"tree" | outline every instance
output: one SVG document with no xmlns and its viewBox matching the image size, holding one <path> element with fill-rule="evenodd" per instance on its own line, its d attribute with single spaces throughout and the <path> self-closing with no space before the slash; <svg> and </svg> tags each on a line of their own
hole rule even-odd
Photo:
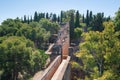
<svg viewBox="0 0 120 80">
<path fill-rule="evenodd" d="M 104 13 L 97 13 L 97 15 L 94 15 L 94 18 L 92 22 L 91 23 L 92 30 L 97 31 L 101 31 L 105 28 L 103 26 L 104 18 Z"/>
<path fill-rule="evenodd" d="M 85 22 L 84 13 L 82 17 L 82 22 L 84 23 Z"/>
<path fill-rule="evenodd" d="M 92 11 L 90 11 L 90 20 L 89 18 L 90 22 L 91 22 L 93 18 Z"/>
<path fill-rule="evenodd" d="M 38 13 L 38 18 L 37 22 L 39 22 L 42 17 L 42 13 Z"/>
<path fill-rule="evenodd" d="M 80 28 L 75 28 L 74 31 L 74 38 L 76 39 L 80 38 L 82 33 L 82 29 Z"/>
<path fill-rule="evenodd" d="M 61 11 L 60 19 L 61 23 L 64 21 L 62 20 L 63 18 L 63 11 Z"/>
<path fill-rule="evenodd" d="M 75 24 L 75 28 L 80 27 L 80 22 L 79 17 L 80 19 L 79 12 L 78 10 L 76 13 L 76 19 Z"/>
<path fill-rule="evenodd" d="M 1 79 L 4 80 L 18 80 L 19 73 L 21 73 L 22 74 L 24 79 L 26 80 L 30 79 L 28 78 L 34 74 L 39 70 L 41 70 L 44 66 L 46 62 L 46 59 L 49 57 L 43 52 L 45 51 L 38 50 L 35 48 L 33 42 L 29 40 L 24 37 L 20 37 L 12 36 L 11 37 L 7 37 L 3 38 L 2 42 L 0 44 L 0 70 L 4 70 L 3 71 Z M 29 76 L 29 77 L 25 77 L 28 76 Z"/>
<path fill-rule="evenodd" d="M 74 33 L 74 15 L 75 14 L 71 13 L 70 22 L 69 21 L 70 29 L 70 43 L 72 39 L 73 39 Z"/>
<path fill-rule="evenodd" d="M 120 31 L 120 7 L 116 13 L 115 20 L 114 22 L 115 24 L 115 29 L 116 31 Z"/>
<path fill-rule="evenodd" d="M 105 39 L 106 41 L 107 39 L 106 43 L 107 47 L 106 48 L 106 55 L 104 56 L 105 60 L 105 65 L 106 63 L 105 68 L 105 69 L 109 70 L 113 70 L 112 71 L 115 75 L 120 76 L 119 71 L 120 73 L 120 61 L 119 63 L 120 57 L 119 58 L 120 54 L 117 53 L 120 53 L 120 49 L 119 51 L 120 47 L 119 44 L 120 46 L 120 41 L 118 35 L 119 37 L 120 31 L 116 32 L 115 33 L 115 29 L 113 28 L 115 28 L 113 23 L 111 22 L 112 23 L 107 23 L 107 22 L 103 24 L 106 26 L 103 32 L 105 36 L 104 35 Z"/>
<path fill-rule="evenodd" d="M 2 42 L 0 45 L 0 58 L 2 65 L 0 66 L 2 70 L 3 69 L 4 71 L 2 77 L 3 79 L 8 80 L 17 80 L 18 78 L 18 72 L 21 72 L 22 74 L 22 70 L 23 71 L 27 72 L 28 67 L 29 65 L 30 67 L 30 61 L 29 63 L 31 55 L 33 46 L 33 44 L 30 40 L 24 39 L 26 38 L 17 37 L 13 36 L 15 37 L 10 37 Z M 26 66 L 27 64 L 28 66 Z"/>
<path fill-rule="evenodd" d="M 26 23 L 27 22 L 26 15 L 24 15 L 24 23 Z"/>
<path fill-rule="evenodd" d="M 29 24 L 30 22 L 29 17 L 28 15 L 27 23 Z"/>
<path fill-rule="evenodd" d="M 97 78 L 103 75 L 104 72 L 108 71 L 112 71 L 114 75 L 116 75 L 117 76 L 115 80 L 120 76 L 119 73 L 120 66 L 120 62 L 118 62 L 120 59 L 120 54 L 117 53 L 120 53 L 120 49 L 119 51 L 120 45 L 119 47 L 120 43 L 120 42 L 118 38 L 119 33 L 114 31 L 114 26 L 113 22 L 105 22 L 104 25 L 105 29 L 101 32 L 95 31 L 91 31 L 87 33 L 86 33 L 83 35 L 85 40 L 85 42 L 81 43 L 80 46 L 81 51 L 79 55 L 80 55 L 80 58 L 82 58 L 84 65 L 84 69 L 87 70 L 87 73 L 88 71 L 90 76 L 91 74 L 92 79 Z M 88 65 L 86 64 L 93 62 L 92 64 Z M 91 56 L 91 59 L 87 58 Z M 92 66 L 93 68 L 91 68 Z M 92 71 L 92 75 L 91 73 Z M 98 73 L 98 77 L 97 75 Z M 93 66 L 94 64 L 94 67 Z"/>
<path fill-rule="evenodd" d="M 61 27 L 57 24 L 59 23 L 51 22 L 49 20 L 45 19 L 41 19 L 40 22 L 40 26 L 46 30 L 46 31 L 50 31 L 51 34 L 57 34 L 57 33 L 60 28 Z"/>
<path fill-rule="evenodd" d="M 89 10 L 87 10 L 86 19 L 85 21 L 88 28 L 89 24 Z"/>
<path fill-rule="evenodd" d="M 50 14 L 46 13 L 46 19 L 49 19 L 49 15 Z"/>
<path fill-rule="evenodd" d="M 3 36 L 8 35 L 6 36 L 16 35 L 16 33 L 23 25 L 21 24 L 23 24 L 20 20 L 16 19 L 15 20 L 11 19 L 8 19 L 4 21 L 0 27 L 1 28 L 0 35 L 1 36 Z"/>
<path fill-rule="evenodd" d="M 16 35 L 19 36 L 25 36 L 26 38 L 31 40 L 35 43 L 35 47 L 36 47 L 40 49 L 44 49 L 44 45 L 42 44 L 45 44 L 47 40 L 48 40 L 50 36 L 50 32 L 45 30 L 44 28 L 40 27 L 41 26 L 37 23 L 39 22 L 32 22 L 28 25 L 23 25 L 25 26 L 21 28 L 17 31 Z"/>
<path fill-rule="evenodd" d="M 57 17 L 56 14 L 53 14 L 52 21 L 55 22 L 57 21 Z"/>
<path fill-rule="evenodd" d="M 82 31 L 83 33 L 82 29 L 77 27 L 77 28 L 74 29 L 74 34 L 73 39 L 74 37 L 75 41 L 74 43 L 79 44 L 80 42 Z"/>
<path fill-rule="evenodd" d="M 33 20 L 31 15 L 30 20 L 31 23 Z"/>
<path fill-rule="evenodd" d="M 35 10 L 34 17 L 34 21 L 36 21 L 37 23 L 38 19 L 38 14 Z"/>
<path fill-rule="evenodd" d="M 60 20 L 60 17 L 58 16 L 57 21 L 59 24 Z"/>
</svg>

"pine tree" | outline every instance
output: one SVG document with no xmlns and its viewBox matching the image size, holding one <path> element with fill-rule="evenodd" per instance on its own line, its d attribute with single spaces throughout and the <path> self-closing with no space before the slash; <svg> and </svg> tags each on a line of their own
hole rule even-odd
<svg viewBox="0 0 120 80">
<path fill-rule="evenodd" d="M 80 22 L 79 17 L 80 19 L 79 15 L 79 11 L 77 11 L 76 14 L 76 19 L 75 24 L 75 28 L 80 27 Z"/>
</svg>

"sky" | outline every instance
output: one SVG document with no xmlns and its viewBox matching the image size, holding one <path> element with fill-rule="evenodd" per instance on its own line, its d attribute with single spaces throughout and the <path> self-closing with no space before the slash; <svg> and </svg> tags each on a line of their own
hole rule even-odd
<svg viewBox="0 0 120 80">
<path fill-rule="evenodd" d="M 113 16 L 111 17 L 115 16 L 115 12 L 118 11 L 118 10 L 120 6 L 120 0 L 0 0 L 0 24 L 4 20 L 8 18 L 13 18 L 13 19 L 17 17 L 21 17 L 20 18 L 24 16 L 25 15 L 30 15 L 30 16 L 34 14 L 35 11 L 40 12 L 45 12 L 45 13 L 47 12 L 52 13 L 50 12 L 60 14 L 61 9 L 62 10 L 64 11 L 72 9 L 79 10 L 80 13 L 82 14 L 86 14 L 87 10 L 93 11 L 93 14 L 95 14 L 99 12 L 104 12 L 105 16 Z"/>
</svg>

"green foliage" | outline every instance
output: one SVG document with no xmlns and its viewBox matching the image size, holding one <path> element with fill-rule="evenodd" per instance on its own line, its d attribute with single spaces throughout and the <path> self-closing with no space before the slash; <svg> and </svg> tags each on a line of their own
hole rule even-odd
<svg viewBox="0 0 120 80">
<path fill-rule="evenodd" d="M 44 66 L 46 62 L 46 60 L 48 57 L 43 51 L 39 51 L 34 48 L 34 46 L 33 42 L 29 40 L 24 37 L 20 37 L 13 36 L 6 38 L 0 45 L 0 64 L 3 64 L 1 65 L 0 66 L 0 70 L 3 70 L 2 76 L 2 80 L 4 79 L 5 80 L 10 80 L 8 79 L 14 80 L 18 79 L 18 73 L 21 73 L 24 77 L 25 78 L 28 74 L 28 76 L 33 75 L 36 71 L 41 70 Z"/>
<path fill-rule="evenodd" d="M 109 71 L 105 71 L 102 77 L 101 77 L 96 80 L 120 80 L 120 76 L 119 75 L 115 75 L 114 72 L 113 73 L 110 69 Z"/>
<path fill-rule="evenodd" d="M 45 13 L 39 13 L 36 11 L 35 10 L 34 16 L 34 20 L 35 22 L 39 22 L 42 18 L 45 18 Z M 46 14 L 46 18 L 48 19 L 48 14 Z"/>
<path fill-rule="evenodd" d="M 62 24 L 63 20 L 63 11 L 61 11 L 60 16 L 60 21 Z"/>
<path fill-rule="evenodd" d="M 57 20 L 58 24 L 60 21 L 60 17 L 58 15 Z"/>
<path fill-rule="evenodd" d="M 52 21 L 56 22 L 57 21 L 57 17 L 56 14 L 53 14 Z"/>
<path fill-rule="evenodd" d="M 85 18 L 83 13 L 82 19 L 82 23 L 85 23 Z"/>
<path fill-rule="evenodd" d="M 33 71 L 36 72 L 43 69 L 45 64 L 46 64 L 46 60 L 48 57 L 48 55 L 45 55 L 45 52 L 41 50 L 35 50 L 32 55 L 33 64 L 33 68 L 31 68 L 35 70 Z"/>
<path fill-rule="evenodd" d="M 97 31 L 102 31 L 104 29 L 103 25 L 104 17 L 104 13 L 97 13 L 97 15 L 94 15 L 93 20 L 92 20 L 90 25 L 92 28 L 92 30 Z"/>
<path fill-rule="evenodd" d="M 30 63 L 29 60 L 30 62 L 30 57 L 32 53 L 33 43 L 31 41 L 27 40 L 25 38 L 17 37 L 13 37 L 15 36 L 11 37 L 10 37 L 2 42 L 0 45 L 0 61 L 2 65 L 0 67 L 2 67 L 0 68 L 4 70 L 3 77 L 4 78 L 7 80 L 10 78 L 10 79 L 15 80 L 18 76 L 18 72 L 22 72 L 23 69 L 25 72 L 26 72 L 28 68 L 29 65 L 30 67 Z"/>
<path fill-rule="evenodd" d="M 49 15 L 50 14 L 46 13 L 46 19 L 49 19 Z"/>
<path fill-rule="evenodd" d="M 80 22 L 79 18 L 80 20 L 79 11 L 77 11 L 76 14 L 76 19 L 75 24 L 75 28 L 80 27 Z"/>
<path fill-rule="evenodd" d="M 43 69 L 45 64 L 48 57 L 44 52 L 45 46 L 47 42 L 49 39 L 50 35 L 55 34 L 57 33 L 60 27 L 57 23 L 51 22 L 49 20 L 45 19 L 41 19 L 40 22 L 35 22 L 33 21 L 28 24 L 21 22 L 18 18 L 16 19 L 8 19 L 3 22 L 0 26 L 0 65 L 0 75 L 2 76 L 1 79 L 4 80 L 10 80 L 8 79 L 14 80 L 18 79 L 18 74 L 22 74 L 24 80 L 29 80 L 27 79 L 34 75 L 37 71 Z M 39 49 L 43 49 L 41 50 L 37 50 Z M 42 16 L 44 16 L 43 14 Z M 38 49 L 36 49 L 37 47 Z"/>
<path fill-rule="evenodd" d="M 73 14 L 75 14 L 75 10 L 73 9 L 71 9 L 67 11 L 61 11 L 61 23 L 64 22 L 69 22 L 71 17 L 71 14 L 75 15 Z"/>
<path fill-rule="evenodd" d="M 96 62 L 93 56 L 91 55 L 93 54 L 89 54 L 85 53 L 88 51 L 86 50 L 82 50 L 81 52 L 76 54 L 76 56 L 81 58 L 84 66 L 82 67 L 84 68 L 80 68 L 84 70 L 87 76 L 92 76 L 89 78 L 94 78 L 98 77 L 99 73 L 98 75 L 98 67 L 96 66 Z"/>
<path fill-rule="evenodd" d="M 14 19 L 8 19 L 4 21 L 0 27 L 0 36 L 9 35 L 7 36 L 15 35 L 17 31 L 21 28 L 23 23 L 21 23 L 21 21 L 17 19 L 13 20 Z"/>
<path fill-rule="evenodd" d="M 111 70 L 114 76 L 115 74 L 118 78 L 119 74 L 120 70 L 119 71 L 120 67 L 120 61 L 119 63 L 120 57 L 120 42 L 118 38 L 119 35 L 118 32 L 115 32 L 114 27 L 114 26 L 113 22 L 106 22 L 103 24 L 105 29 L 101 32 L 95 31 L 97 32 L 92 31 L 83 34 L 85 42 L 81 43 L 80 46 L 81 52 L 78 54 L 82 60 L 84 64 L 84 70 L 88 71 L 90 76 L 90 78 L 94 79 L 98 77 L 99 76 L 104 76 L 103 72 L 105 72 L 107 70 Z M 104 79 L 107 80 L 112 80 L 110 79 Z"/>
<path fill-rule="evenodd" d="M 104 28 L 103 23 L 103 22 L 108 21 L 110 21 L 110 16 L 106 17 L 104 17 L 104 13 L 98 13 L 94 15 L 93 14 L 91 10 L 90 13 L 88 9 L 87 12 L 85 22 L 88 29 L 90 32 L 90 30 L 95 31 L 103 31 Z M 83 18 L 84 20 L 84 16 L 83 14 Z M 83 20 L 83 22 L 84 22 L 84 21 Z"/>
<path fill-rule="evenodd" d="M 119 9 L 116 13 L 115 20 L 114 24 L 115 22 L 115 29 L 116 31 L 120 31 L 120 7 Z"/>
<path fill-rule="evenodd" d="M 89 10 L 87 10 L 86 19 L 85 21 L 88 28 L 90 20 L 89 19 Z"/>
<path fill-rule="evenodd" d="M 0 27 L 0 36 L 25 36 L 26 38 L 31 40 L 34 41 L 35 45 L 36 43 L 36 47 L 43 49 L 44 47 L 43 43 L 44 44 L 47 40 L 48 42 L 48 40 L 50 36 L 50 32 L 47 32 L 45 29 L 45 28 L 47 24 L 47 22 L 44 28 L 43 26 L 39 26 L 43 23 L 41 22 L 40 24 L 37 22 L 32 22 L 28 24 L 24 23 L 23 24 L 20 20 L 14 19 L 16 20 L 10 19 L 8 19 L 4 21 Z M 51 28 L 55 31 L 54 32 L 56 31 L 56 33 L 58 29 L 58 25 L 56 23 L 52 23 L 48 22 L 49 23 L 50 23 L 52 27 L 55 27 L 53 28 Z M 55 30 L 53 29 L 57 29 Z"/>
<path fill-rule="evenodd" d="M 50 31 L 51 34 L 57 34 L 57 33 L 60 28 L 60 27 L 57 23 L 53 22 L 53 23 L 46 19 L 41 19 L 39 23 L 41 24 L 39 25 L 47 31 Z"/>
<path fill-rule="evenodd" d="M 43 43 L 47 41 L 49 39 L 50 33 L 45 30 L 45 29 L 38 26 L 36 22 L 31 22 L 29 27 L 29 25 L 27 26 L 25 26 L 20 29 L 19 30 L 17 33 L 18 36 L 24 36 L 29 39 L 33 41 L 34 41 L 34 42 L 36 45 L 36 47 L 41 48 L 43 48 Z M 30 28 L 30 26 L 31 26 L 31 27 Z"/>
<path fill-rule="evenodd" d="M 75 14 L 71 13 L 70 22 L 69 21 L 70 29 L 70 40 L 72 40 L 74 35 L 74 15 Z"/>
<path fill-rule="evenodd" d="M 29 24 L 25 24 L 28 23 L 25 21 L 27 23 L 22 23 L 19 19 L 6 19 L 0 26 L 0 65 L 1 63 L 0 68 L 1 74 L 0 72 L 1 80 L 14 80 L 18 79 L 19 74 L 23 74 L 22 75 L 25 80 L 29 78 L 30 76 L 34 75 L 34 73 L 43 68 L 46 62 L 46 60 L 48 57 L 49 56 L 45 55 L 44 51 L 38 50 L 34 48 L 36 47 L 37 48 L 44 49 L 45 44 L 48 40 L 50 36 L 50 32 L 45 30 L 47 29 L 46 25 L 43 26 L 42 23 L 42 19 L 40 23 L 36 22 L 30 22 Z M 49 21 L 48 23 L 44 23 L 44 24 L 49 24 L 52 29 L 56 31 L 56 32 L 53 33 L 57 33 L 57 31 L 59 28 L 58 24 L 54 23 L 53 23 Z M 44 28 L 45 26 L 46 28 Z M 35 47 L 34 46 L 35 43 Z M 17 37 L 18 36 L 20 37 Z M 30 41 L 31 40 L 33 41 Z"/>
<path fill-rule="evenodd" d="M 36 11 L 34 14 L 34 21 L 36 21 L 37 23 L 38 19 L 38 13 Z"/>
<path fill-rule="evenodd" d="M 25 14 L 24 17 L 24 21 L 22 22 L 27 23 L 27 19 Z"/>
<path fill-rule="evenodd" d="M 73 61 L 72 63 L 71 61 L 71 63 L 72 66 L 70 67 L 75 68 L 81 68 L 79 64 L 78 63 Z"/>
<path fill-rule="evenodd" d="M 75 28 L 74 31 L 74 38 L 77 39 L 81 37 L 82 32 L 83 32 L 81 28 Z"/>
</svg>

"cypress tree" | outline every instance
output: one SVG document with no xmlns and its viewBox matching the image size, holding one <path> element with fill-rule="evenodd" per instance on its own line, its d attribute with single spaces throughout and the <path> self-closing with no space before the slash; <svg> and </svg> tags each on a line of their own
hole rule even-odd
<svg viewBox="0 0 120 80">
<path fill-rule="evenodd" d="M 60 17 L 58 16 L 57 21 L 59 24 L 60 20 Z"/>
<path fill-rule="evenodd" d="M 91 21 L 93 17 L 92 12 L 91 10 L 90 13 L 89 20 Z"/>
<path fill-rule="evenodd" d="M 92 11 L 90 11 L 89 18 L 89 26 L 92 26 L 93 22 L 92 24 L 93 21 L 93 18 Z"/>
<path fill-rule="evenodd" d="M 85 22 L 84 13 L 82 17 L 82 22 L 84 23 Z"/>
<path fill-rule="evenodd" d="M 41 13 L 41 18 L 45 18 L 45 13 Z"/>
<path fill-rule="evenodd" d="M 46 13 L 46 19 L 49 19 L 49 15 L 50 14 Z"/>
<path fill-rule="evenodd" d="M 24 23 L 23 17 L 21 17 L 21 22 Z"/>
<path fill-rule="evenodd" d="M 26 15 L 24 15 L 24 23 L 26 23 L 27 22 Z"/>
<path fill-rule="evenodd" d="M 50 17 L 52 17 L 52 15 L 54 14 L 50 13 Z"/>
<path fill-rule="evenodd" d="M 56 22 L 57 20 L 56 14 L 53 14 L 52 21 Z"/>
<path fill-rule="evenodd" d="M 104 29 L 103 25 L 104 17 L 104 13 L 97 13 L 97 15 L 95 15 L 93 21 L 92 30 L 97 31 L 102 31 Z"/>
<path fill-rule="evenodd" d="M 63 19 L 63 11 L 61 11 L 61 17 L 60 15 L 61 19 L 60 17 L 61 24 L 63 22 L 62 17 Z"/>
<path fill-rule="evenodd" d="M 89 26 L 89 10 L 87 10 L 86 19 L 86 25 Z"/>
<path fill-rule="evenodd" d="M 38 16 L 38 20 L 39 22 L 42 17 L 40 12 Z"/>
<path fill-rule="evenodd" d="M 27 23 L 29 24 L 30 22 L 29 17 L 28 15 Z"/>
<path fill-rule="evenodd" d="M 38 19 L 38 15 L 36 11 L 34 14 L 34 21 L 36 21 L 37 23 Z"/>
<path fill-rule="evenodd" d="M 75 24 L 75 28 L 78 27 L 80 27 L 80 22 L 79 17 L 80 19 L 79 15 L 79 11 L 77 11 L 76 14 L 76 19 Z"/>
<path fill-rule="evenodd" d="M 74 15 L 75 14 L 71 13 L 69 25 L 70 25 L 70 44 L 72 39 L 73 39 L 74 33 Z"/>
<path fill-rule="evenodd" d="M 32 17 L 31 15 L 30 22 L 32 22 Z"/>
</svg>

